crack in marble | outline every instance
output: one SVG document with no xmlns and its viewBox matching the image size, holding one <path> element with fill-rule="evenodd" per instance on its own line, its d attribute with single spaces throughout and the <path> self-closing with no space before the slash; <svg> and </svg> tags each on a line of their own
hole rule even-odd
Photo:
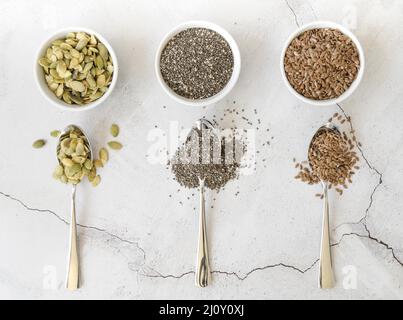
<svg viewBox="0 0 403 320">
<path fill-rule="evenodd" d="M 355 144 L 365 162 L 370 170 L 374 172 L 378 175 L 379 179 L 377 184 L 374 188 L 370 196 L 370 201 L 368 206 L 365 212 L 365 214 L 358 222 L 344 223 L 340 225 L 335 228 L 336 229 L 343 225 L 354 225 L 361 224 L 365 226 L 366 228 L 366 219 L 368 218 L 369 212 L 372 207 L 374 200 L 374 196 L 377 191 L 381 186 L 383 183 L 383 175 L 377 168 L 372 165 L 366 156 L 363 150 L 363 149 L 357 141 L 356 140 Z M 338 107 L 343 114 L 346 120 L 350 118 L 340 104 L 337 104 Z M 350 126 L 350 131 L 355 132 L 351 119 L 348 122 Z"/>
<path fill-rule="evenodd" d="M 378 182 L 374 188 L 370 196 L 369 204 L 365 212 L 365 215 L 357 222 L 345 223 L 341 224 L 335 228 L 335 230 L 340 227 L 344 225 L 362 225 L 366 231 L 367 235 L 360 234 L 355 232 L 347 233 L 342 234 L 340 240 L 331 246 L 338 246 L 342 242 L 345 237 L 352 236 L 356 236 L 360 238 L 366 238 L 372 241 L 374 241 L 381 245 L 391 252 L 393 259 L 399 264 L 403 267 L 403 261 L 400 260 L 395 253 L 395 249 L 393 247 L 382 240 L 371 235 L 371 232 L 367 224 L 367 219 L 369 215 L 370 210 L 374 202 L 374 196 L 383 183 L 383 174 L 373 165 L 370 162 L 366 156 L 363 149 L 357 141 L 355 143 L 362 157 L 366 163 L 369 169 L 374 172 L 379 178 Z M 355 130 L 350 117 L 349 116 L 340 104 L 337 104 L 338 107 L 343 114 L 346 120 L 350 120 L 348 122 L 350 126 L 350 130 L 355 133 Z"/>
<path fill-rule="evenodd" d="M 376 168 L 372 165 L 366 156 L 361 146 L 356 141 L 356 145 L 362 157 L 370 170 L 374 171 L 379 177 L 379 181 L 372 191 L 369 204 L 365 212 L 365 215 L 358 222 L 352 223 L 344 223 L 336 227 L 336 229 L 343 225 L 362 224 L 368 235 L 364 235 L 357 233 L 346 233 L 342 235 L 339 241 L 330 245 L 333 247 L 339 246 L 344 239 L 349 236 L 356 236 L 362 238 L 366 238 L 381 245 L 391 252 L 393 259 L 403 267 L 403 262 L 396 256 L 394 248 L 380 239 L 373 237 L 366 223 L 367 218 L 374 201 L 374 196 L 378 189 L 383 183 L 383 174 Z M 307 269 L 301 269 L 295 266 L 283 263 L 273 264 L 261 267 L 256 267 L 247 272 L 243 276 L 236 272 L 217 270 L 212 271 L 212 274 L 217 274 L 236 277 L 238 280 L 243 281 L 256 272 L 276 268 L 281 268 L 290 269 L 299 273 L 304 274 L 309 271 L 318 263 L 319 259 L 316 259 Z M 93 226 L 79 224 L 77 225 L 83 228 L 90 229 L 106 234 L 110 237 L 118 240 L 123 243 L 134 245 L 143 253 L 143 260 L 146 261 L 146 252 L 135 242 L 125 239 L 106 230 Z M 40 213 L 49 213 L 67 225 L 69 224 L 66 220 L 53 211 L 46 209 L 38 209 L 30 207 L 20 200 L 10 195 L 0 191 L 0 194 L 22 205 L 26 210 L 39 212 Z M 180 279 L 184 277 L 196 273 L 193 271 L 188 271 L 178 275 L 170 274 L 162 274 L 153 269 L 156 274 L 155 275 L 142 273 L 143 276 L 149 278 L 176 279 Z M 340 104 L 336 104 L 346 119 L 350 118 Z M 294 15 L 296 23 L 299 26 L 298 20 L 294 10 L 286 0 L 287 4 Z M 351 120 L 349 121 L 351 131 L 355 131 Z"/>
<path fill-rule="evenodd" d="M 140 274 L 143 276 L 149 278 L 158 278 L 167 279 L 171 278 L 176 279 L 180 279 L 186 276 L 191 274 L 195 274 L 195 272 L 193 271 L 184 272 L 184 273 L 178 275 L 168 274 L 161 274 L 161 273 L 154 270 L 153 271 L 157 273 L 156 275 L 152 275 L 143 273 Z"/>
<path fill-rule="evenodd" d="M 304 274 L 309 271 L 318 263 L 319 259 L 317 259 L 308 267 L 304 269 L 301 269 L 295 266 L 283 263 L 278 263 L 265 266 L 261 267 L 256 267 L 247 272 L 242 276 L 238 272 L 233 272 L 217 270 L 214 270 L 210 273 L 214 274 L 218 274 L 228 276 L 235 276 L 238 280 L 243 281 L 245 280 L 255 272 L 267 270 L 267 269 L 280 268 L 290 269 L 299 273 Z M 154 270 L 153 271 L 157 273 L 156 275 L 142 274 L 144 277 L 151 278 L 159 278 L 166 279 L 170 278 L 175 279 L 180 279 L 186 276 L 195 274 L 195 271 L 188 271 L 178 275 L 168 274 L 162 274 Z"/>
<path fill-rule="evenodd" d="M 298 27 L 300 27 L 300 23 L 299 23 L 297 15 L 294 9 L 293 8 L 290 4 L 288 0 L 285 0 L 285 2 L 287 6 L 291 11 L 294 17 L 295 22 Z"/>
<path fill-rule="evenodd" d="M 308 267 L 304 269 L 301 269 L 295 266 L 287 264 L 281 263 L 274 264 L 261 267 L 256 267 L 251 270 L 243 275 L 245 276 L 240 276 L 238 273 L 234 272 L 218 271 L 220 270 L 214 271 L 212 271 L 212 273 L 223 274 L 229 276 L 235 276 L 239 280 L 243 281 L 247 279 L 248 277 L 254 273 L 259 271 L 263 271 L 268 269 L 279 268 L 283 268 L 290 269 L 297 272 L 301 274 L 304 274 L 309 271 L 318 263 L 319 259 L 317 259 Z"/>
<path fill-rule="evenodd" d="M 355 236 L 361 238 L 365 238 L 375 242 L 381 245 L 391 252 L 393 259 L 399 264 L 403 267 L 403 261 L 400 260 L 395 253 L 395 249 L 380 239 L 373 237 L 370 232 L 366 225 L 364 225 L 365 230 L 366 228 L 367 235 L 363 235 L 355 232 L 347 233 L 343 234 L 340 239 L 337 243 L 332 244 L 332 247 L 337 246 L 339 246 L 342 242 L 344 238 L 351 236 Z"/>
<path fill-rule="evenodd" d="M 69 222 L 55 212 L 51 210 L 47 209 L 40 209 L 31 207 L 26 204 L 21 200 L 9 194 L 0 191 L 0 195 L 15 202 L 19 204 L 27 210 L 39 213 L 46 213 L 52 215 L 60 221 L 69 226 Z M 94 230 L 101 233 L 105 234 L 111 238 L 115 239 L 121 242 L 136 246 L 143 254 L 143 259 L 146 260 L 146 254 L 144 249 L 140 247 L 138 243 L 121 237 L 106 230 L 95 226 L 84 225 L 78 223 L 77 226 L 86 229 Z"/>
<path fill-rule="evenodd" d="M 212 271 L 213 274 L 221 274 L 229 276 L 234 276 L 238 279 L 242 281 L 249 277 L 252 274 L 258 271 L 262 271 L 268 269 L 280 267 L 291 269 L 300 273 L 303 274 L 312 269 L 318 261 L 317 259 L 311 266 L 305 269 L 301 269 L 295 266 L 282 263 L 273 264 L 262 267 L 258 267 L 254 268 L 242 276 L 235 272 L 231 272 L 218 270 Z M 0 191 L 0 195 L 15 202 L 16 202 L 26 209 L 26 210 L 41 213 L 46 213 L 51 215 L 55 217 L 60 221 L 69 226 L 69 222 L 53 211 L 48 209 L 40 209 L 31 207 L 26 204 L 21 200 L 9 194 Z M 95 226 L 91 226 L 80 224 L 76 225 L 82 228 L 90 229 L 107 235 L 112 238 L 116 239 L 123 243 L 134 245 L 143 253 L 143 260 L 146 261 L 146 254 L 145 250 L 138 245 L 138 243 L 123 238 L 104 229 Z M 143 276 L 151 278 L 165 278 L 163 279 L 172 278 L 179 279 L 186 276 L 190 274 L 194 274 L 194 271 L 185 272 L 179 275 L 175 275 L 171 274 L 164 275 L 160 273 L 155 270 L 152 270 L 158 274 L 156 275 L 142 274 Z"/>
<path fill-rule="evenodd" d="M 309 6 L 312 13 L 315 19 L 315 20 L 319 20 L 318 19 L 317 15 L 310 1 L 307 1 L 308 5 Z"/>
</svg>

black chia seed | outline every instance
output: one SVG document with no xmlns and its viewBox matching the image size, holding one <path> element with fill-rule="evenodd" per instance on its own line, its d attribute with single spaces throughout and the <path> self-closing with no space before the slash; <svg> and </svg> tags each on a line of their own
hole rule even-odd
<svg viewBox="0 0 403 320">
<path fill-rule="evenodd" d="M 189 99 L 195 100 L 206 99 L 220 92 L 226 85 L 232 76 L 234 63 L 232 50 L 226 40 L 218 33 L 209 29 L 203 28 L 189 28 L 175 35 L 167 44 L 162 52 L 160 62 L 160 68 L 163 79 L 172 90 L 179 95 Z"/>
<path fill-rule="evenodd" d="M 240 165 L 241 159 L 245 151 L 241 141 L 234 138 L 232 139 L 220 140 L 211 133 L 205 134 L 210 130 L 203 130 L 203 137 L 198 130 L 193 129 L 190 139 L 178 149 L 173 158 L 170 162 L 172 171 L 179 184 L 187 188 L 199 188 L 199 178 L 204 179 L 206 187 L 212 190 L 221 190 L 229 181 L 237 178 Z M 209 143 L 204 142 L 209 139 Z"/>
</svg>

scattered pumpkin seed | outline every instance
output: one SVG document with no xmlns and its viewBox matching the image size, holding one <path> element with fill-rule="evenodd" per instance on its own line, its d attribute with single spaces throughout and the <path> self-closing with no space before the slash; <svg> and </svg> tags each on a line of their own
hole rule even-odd
<svg viewBox="0 0 403 320">
<path fill-rule="evenodd" d="M 93 187 L 94 187 L 98 186 L 101 181 L 101 177 L 98 175 L 93 179 L 92 183 Z"/>
<path fill-rule="evenodd" d="M 122 149 L 123 145 L 119 142 L 115 141 L 110 141 L 109 143 L 108 141 L 108 145 L 111 149 L 115 150 L 119 150 Z"/>
<path fill-rule="evenodd" d="M 103 167 L 103 162 L 101 160 L 97 159 L 93 161 L 93 163 L 96 168 L 100 168 Z"/>
<path fill-rule="evenodd" d="M 61 132 L 58 130 L 54 130 L 53 131 L 52 130 L 50 134 L 52 137 L 56 137 L 55 138 L 59 136 Z"/>
<path fill-rule="evenodd" d="M 110 132 L 113 137 L 117 137 L 119 134 L 120 130 L 118 125 L 114 124 L 113 123 L 110 129 Z"/>
<path fill-rule="evenodd" d="M 32 144 L 33 148 L 39 149 L 43 147 L 46 143 L 46 141 L 42 139 L 38 139 L 40 140 L 37 140 Z"/>
<path fill-rule="evenodd" d="M 103 148 L 101 148 L 99 152 L 99 157 L 103 165 L 105 165 L 109 159 L 109 155 L 107 149 Z"/>
</svg>

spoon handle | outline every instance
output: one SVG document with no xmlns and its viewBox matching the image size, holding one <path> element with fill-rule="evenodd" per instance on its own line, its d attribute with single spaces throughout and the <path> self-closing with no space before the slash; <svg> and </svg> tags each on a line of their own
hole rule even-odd
<svg viewBox="0 0 403 320">
<path fill-rule="evenodd" d="M 209 286 L 210 278 L 210 271 L 208 254 L 207 235 L 206 228 L 205 207 L 204 184 L 204 180 L 200 180 L 200 202 L 199 225 L 199 235 L 197 257 L 197 263 L 196 267 L 195 280 L 196 286 L 203 287 Z"/>
<path fill-rule="evenodd" d="M 74 290 L 78 289 L 79 285 L 79 264 L 77 242 L 77 233 L 76 218 L 75 201 L 76 189 L 76 185 L 73 185 L 72 193 L 71 198 L 71 210 L 70 233 L 70 242 L 69 257 L 67 278 L 66 285 L 67 289 Z"/>
<path fill-rule="evenodd" d="M 324 199 L 323 214 L 322 237 L 321 243 L 320 262 L 319 284 L 319 288 L 325 289 L 329 289 L 334 287 L 331 252 L 330 243 L 329 220 L 329 214 L 328 191 L 328 187 L 325 183 L 323 187 Z"/>
</svg>

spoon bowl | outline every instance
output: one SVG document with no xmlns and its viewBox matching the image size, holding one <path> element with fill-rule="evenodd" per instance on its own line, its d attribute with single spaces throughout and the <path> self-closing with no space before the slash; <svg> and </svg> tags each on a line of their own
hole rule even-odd
<svg viewBox="0 0 403 320">
<path fill-rule="evenodd" d="M 313 168 L 311 162 L 309 155 L 309 153 L 312 147 L 314 140 L 321 134 L 326 131 L 331 131 L 339 135 L 341 135 L 339 128 L 335 125 L 329 122 L 329 123 L 326 124 L 318 129 L 312 138 L 308 149 L 308 156 L 307 158 L 311 169 Z M 323 181 L 322 182 L 323 184 Z"/>
<path fill-rule="evenodd" d="M 56 151 L 58 156 L 61 146 L 61 142 L 69 135 L 71 131 L 75 131 L 80 133 L 83 138 L 84 136 L 84 141 L 89 150 L 90 158 L 90 160 L 93 160 L 93 154 L 89 138 L 88 137 L 81 128 L 75 125 L 71 124 L 72 125 L 69 125 L 61 132 L 58 143 Z M 60 159 L 58 159 L 58 160 L 60 164 Z"/>
</svg>

